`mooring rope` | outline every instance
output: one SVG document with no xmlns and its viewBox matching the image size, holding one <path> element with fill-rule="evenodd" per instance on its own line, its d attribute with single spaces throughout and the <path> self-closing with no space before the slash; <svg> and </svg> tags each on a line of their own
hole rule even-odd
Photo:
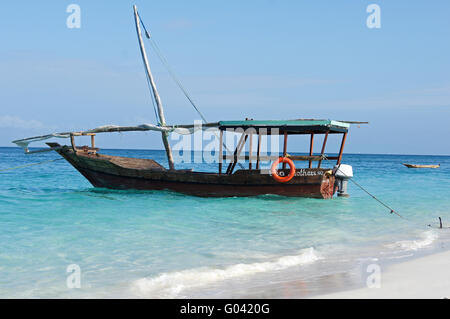
<svg viewBox="0 0 450 319">
<path fill-rule="evenodd" d="M 47 163 L 54 162 L 59 160 L 63 160 L 65 158 L 60 158 L 56 159 L 50 160 L 40 162 L 27 164 L 18 166 L 5 169 L 1 169 L 0 172 L 4 172 L 17 169 L 23 168 L 31 166 L 39 165 Z"/>
<path fill-rule="evenodd" d="M 389 209 L 391 214 L 393 213 L 400 217 L 400 218 L 407 219 L 401 215 L 396 211 L 385 203 L 379 199 L 374 195 L 367 190 L 362 186 L 351 178 L 349 180 L 362 190 L 378 202 L 385 207 Z M 339 171 L 345 175 L 346 175 L 343 171 L 338 168 Z"/>
<path fill-rule="evenodd" d="M 340 169 L 340 163 L 338 167 L 337 165 L 337 171 L 341 172 L 344 175 L 353 183 L 362 190 L 370 196 L 375 200 L 385 207 L 389 209 L 391 214 L 393 213 L 400 217 L 401 218 L 406 220 L 406 218 L 401 215 L 396 211 L 385 203 L 379 199 L 358 183 L 351 177 L 346 174 L 341 170 Z M 329 160 L 328 157 L 324 154 L 323 153 L 322 158 L 325 160 Z"/>
<path fill-rule="evenodd" d="M 390 213 L 393 214 L 393 213 L 404 220 L 417 225 L 423 226 L 423 224 L 420 224 L 413 221 L 405 217 L 400 214 L 395 210 L 384 202 L 371 193 L 361 185 L 355 181 L 354 181 L 352 177 L 349 176 L 342 171 L 338 165 L 337 170 L 339 171 L 344 175 L 349 178 L 350 181 L 366 193 L 383 206 L 390 210 Z M 439 217 L 440 226 L 438 227 L 434 227 L 429 224 L 425 225 L 428 227 L 443 229 L 447 228 L 448 227 L 443 227 L 441 217 Z M 329 160 L 326 155 L 322 155 L 325 160 Z"/>
<path fill-rule="evenodd" d="M 362 190 L 378 202 L 385 207 L 389 209 L 391 214 L 394 213 L 398 216 L 404 220 L 417 225 L 423 226 L 424 225 L 420 223 L 420 224 L 402 216 L 396 211 L 382 201 L 372 194 L 359 184 L 351 178 L 350 177 L 350 181 L 351 181 Z M 439 229 L 450 228 L 450 227 L 443 227 L 441 217 L 439 217 L 439 221 L 440 225 L 439 227 L 434 227 L 430 224 L 425 225 L 428 227 L 435 228 Z M 341 173 L 342 173 L 347 176 L 343 171 L 338 169 Z"/>
</svg>

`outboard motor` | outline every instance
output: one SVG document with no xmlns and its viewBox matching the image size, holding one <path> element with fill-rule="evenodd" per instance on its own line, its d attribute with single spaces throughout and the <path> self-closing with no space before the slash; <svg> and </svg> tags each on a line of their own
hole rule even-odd
<svg viewBox="0 0 450 319">
<path fill-rule="evenodd" d="M 336 166 L 335 166 L 333 170 L 333 172 L 335 176 L 335 185 L 337 188 L 337 195 L 340 196 L 349 197 L 349 194 L 347 192 L 348 180 L 353 177 L 353 174 L 352 165 L 340 164 Z"/>
</svg>

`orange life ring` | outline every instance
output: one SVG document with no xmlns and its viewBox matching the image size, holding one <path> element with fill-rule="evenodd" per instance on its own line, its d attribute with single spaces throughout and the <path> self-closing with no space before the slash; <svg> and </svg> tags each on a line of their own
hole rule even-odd
<svg viewBox="0 0 450 319">
<path fill-rule="evenodd" d="M 286 157 L 280 157 L 272 164 L 271 169 L 272 176 L 276 181 L 285 183 L 286 182 L 290 181 L 294 176 L 296 171 L 295 166 L 292 160 Z M 279 163 L 286 163 L 290 166 L 290 171 L 289 175 L 285 176 L 280 176 L 279 177 L 277 168 Z"/>
</svg>

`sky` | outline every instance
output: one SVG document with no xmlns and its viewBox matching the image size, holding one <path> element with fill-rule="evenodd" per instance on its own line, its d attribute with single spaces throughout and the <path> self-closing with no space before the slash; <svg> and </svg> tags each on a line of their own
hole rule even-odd
<svg viewBox="0 0 450 319">
<path fill-rule="evenodd" d="M 450 18 L 450 2 L 444 0 L 426 1 L 301 0 L 197 1 L 124 1 L 89 1 L 85 0 L 23 1 L 1 2 L 0 12 L 0 146 L 13 146 L 11 140 L 55 132 L 89 129 L 107 124 L 124 125 L 156 123 L 136 36 L 132 5 L 138 6 L 141 17 L 176 74 L 208 120 L 275 119 L 313 118 L 362 121 L 370 121 L 369 125 L 351 126 L 345 152 L 352 153 L 414 154 L 450 154 Z M 151 49 L 149 43 L 145 41 L 151 66 L 164 107 L 168 124 L 192 123 L 199 118 Z M 114 133 L 97 136 L 97 146 L 107 148 L 162 149 L 161 136 L 157 133 Z M 66 22 L 70 13 L 65 11 L 70 4 L 80 5 L 81 28 L 68 28 Z M 378 4 L 380 9 L 380 28 L 368 28 L 366 20 L 370 14 L 366 11 L 369 4 Z M 302 142 L 298 142 L 298 152 L 308 149 Z"/>
</svg>

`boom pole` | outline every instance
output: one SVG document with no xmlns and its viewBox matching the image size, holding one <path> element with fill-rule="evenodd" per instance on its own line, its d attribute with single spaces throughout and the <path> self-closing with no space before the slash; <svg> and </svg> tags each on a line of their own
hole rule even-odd
<svg viewBox="0 0 450 319">
<path fill-rule="evenodd" d="M 148 78 L 152 88 L 152 93 L 155 99 L 157 106 L 159 119 L 162 126 L 166 126 L 165 118 L 162 103 L 155 84 L 147 57 L 143 41 L 142 36 L 140 25 L 140 19 L 138 14 L 136 5 L 133 6 L 134 11 L 134 15 L 136 24 L 136 29 L 140 47 L 141 54 L 144 64 L 146 70 L 146 74 Z M 162 136 L 163 143 L 165 148 L 168 160 L 169 166 L 171 170 L 175 169 L 173 157 L 170 145 L 168 139 L 168 132 L 161 132 Z"/>
</svg>

